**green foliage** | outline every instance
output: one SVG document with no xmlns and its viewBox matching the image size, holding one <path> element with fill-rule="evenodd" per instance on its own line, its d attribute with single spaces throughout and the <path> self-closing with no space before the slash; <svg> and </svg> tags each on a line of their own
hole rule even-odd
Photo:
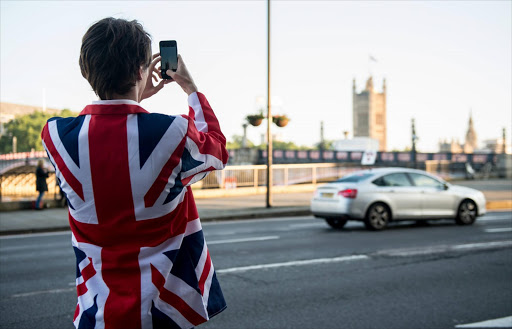
<svg viewBox="0 0 512 329">
<path fill-rule="evenodd" d="M 334 148 L 334 140 L 324 140 L 323 144 L 322 142 L 320 142 L 315 144 L 315 148 L 321 150 L 333 150 Z"/>
<path fill-rule="evenodd" d="M 226 147 L 227 145 L 227 149 L 237 149 L 242 147 L 242 142 L 243 136 L 237 135 L 233 135 L 232 137 L 232 141 L 228 141 Z M 254 147 L 254 143 L 252 143 L 248 138 L 247 140 L 247 146 L 248 148 L 252 148 Z"/>
<path fill-rule="evenodd" d="M 302 146 L 294 144 L 296 143 L 291 142 L 277 141 L 273 140 L 272 147 L 276 150 L 310 150 L 313 148 L 306 146 Z M 266 150 L 267 147 L 266 144 L 260 144 L 257 149 Z"/>
<path fill-rule="evenodd" d="M 41 112 L 33 112 L 33 113 L 17 117 L 4 125 L 5 130 L 5 134 L 0 137 L 0 154 L 8 153 L 12 152 L 12 140 L 14 135 L 17 139 L 17 152 L 24 152 L 31 151 L 31 149 L 38 150 L 43 150 L 42 144 L 40 136 L 43 128 L 48 119 L 57 115 L 53 114 L 49 114 Z M 57 116 L 64 117 L 76 116 L 77 114 L 67 109 L 65 109 Z"/>
</svg>

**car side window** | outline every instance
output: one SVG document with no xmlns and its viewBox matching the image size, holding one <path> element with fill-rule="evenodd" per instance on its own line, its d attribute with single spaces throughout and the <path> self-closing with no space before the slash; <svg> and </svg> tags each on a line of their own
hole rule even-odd
<svg viewBox="0 0 512 329">
<path fill-rule="evenodd" d="M 381 177 L 373 181 L 373 184 L 383 187 L 393 187 L 408 186 L 412 186 L 409 180 L 405 174 L 401 173 L 392 173 L 394 174 L 389 174 Z"/>
<path fill-rule="evenodd" d="M 415 185 L 415 186 L 422 187 L 431 187 L 440 188 L 444 185 L 442 183 L 435 179 L 425 175 L 413 173 L 409 173 L 409 174 L 413 181 Z"/>
</svg>

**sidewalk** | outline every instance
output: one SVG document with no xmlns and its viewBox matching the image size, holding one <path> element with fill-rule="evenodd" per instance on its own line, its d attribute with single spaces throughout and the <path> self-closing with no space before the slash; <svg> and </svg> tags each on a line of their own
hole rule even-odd
<svg viewBox="0 0 512 329">
<path fill-rule="evenodd" d="M 275 217 L 309 215 L 309 205 L 312 195 L 312 191 L 303 191 L 288 193 L 273 193 L 273 199 L 272 208 L 266 208 L 266 194 L 208 198 L 195 198 L 200 218 L 205 221 Z M 54 208 L 41 211 L 27 210 L 4 212 L 0 213 L 0 235 L 65 230 L 69 229 L 67 209 L 59 208 Z M 467 181 L 459 182 L 455 184 L 476 188 L 483 191 L 487 200 L 487 210 L 512 210 L 512 180 L 501 181 Z"/>
</svg>

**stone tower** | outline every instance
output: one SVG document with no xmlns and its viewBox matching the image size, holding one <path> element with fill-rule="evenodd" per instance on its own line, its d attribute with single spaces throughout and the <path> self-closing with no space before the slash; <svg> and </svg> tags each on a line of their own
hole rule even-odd
<svg viewBox="0 0 512 329">
<path fill-rule="evenodd" d="M 379 151 L 386 151 L 387 146 L 386 121 L 386 79 L 383 80 L 383 86 L 381 94 L 375 90 L 373 84 L 373 78 L 369 77 L 366 83 L 365 89 L 357 94 L 355 78 L 353 81 L 353 127 L 354 137 L 369 137 L 379 141 Z"/>
<path fill-rule="evenodd" d="M 473 124 L 472 113 L 470 112 L 469 122 L 468 125 L 468 129 L 466 133 L 464 147 L 464 152 L 467 153 L 473 153 L 476 148 L 477 150 L 478 143 L 477 139 L 477 135 Z"/>
</svg>

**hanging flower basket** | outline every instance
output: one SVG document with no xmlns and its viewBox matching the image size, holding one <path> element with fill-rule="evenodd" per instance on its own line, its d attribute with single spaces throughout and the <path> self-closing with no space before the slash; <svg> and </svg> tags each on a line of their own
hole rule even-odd
<svg viewBox="0 0 512 329">
<path fill-rule="evenodd" d="M 264 118 L 263 114 L 257 114 L 255 115 L 248 115 L 246 118 L 249 123 L 253 126 L 259 126 L 262 122 Z"/>
<path fill-rule="evenodd" d="M 285 127 L 288 123 L 290 119 L 285 115 L 277 115 L 273 116 L 273 122 L 279 127 Z"/>
</svg>

